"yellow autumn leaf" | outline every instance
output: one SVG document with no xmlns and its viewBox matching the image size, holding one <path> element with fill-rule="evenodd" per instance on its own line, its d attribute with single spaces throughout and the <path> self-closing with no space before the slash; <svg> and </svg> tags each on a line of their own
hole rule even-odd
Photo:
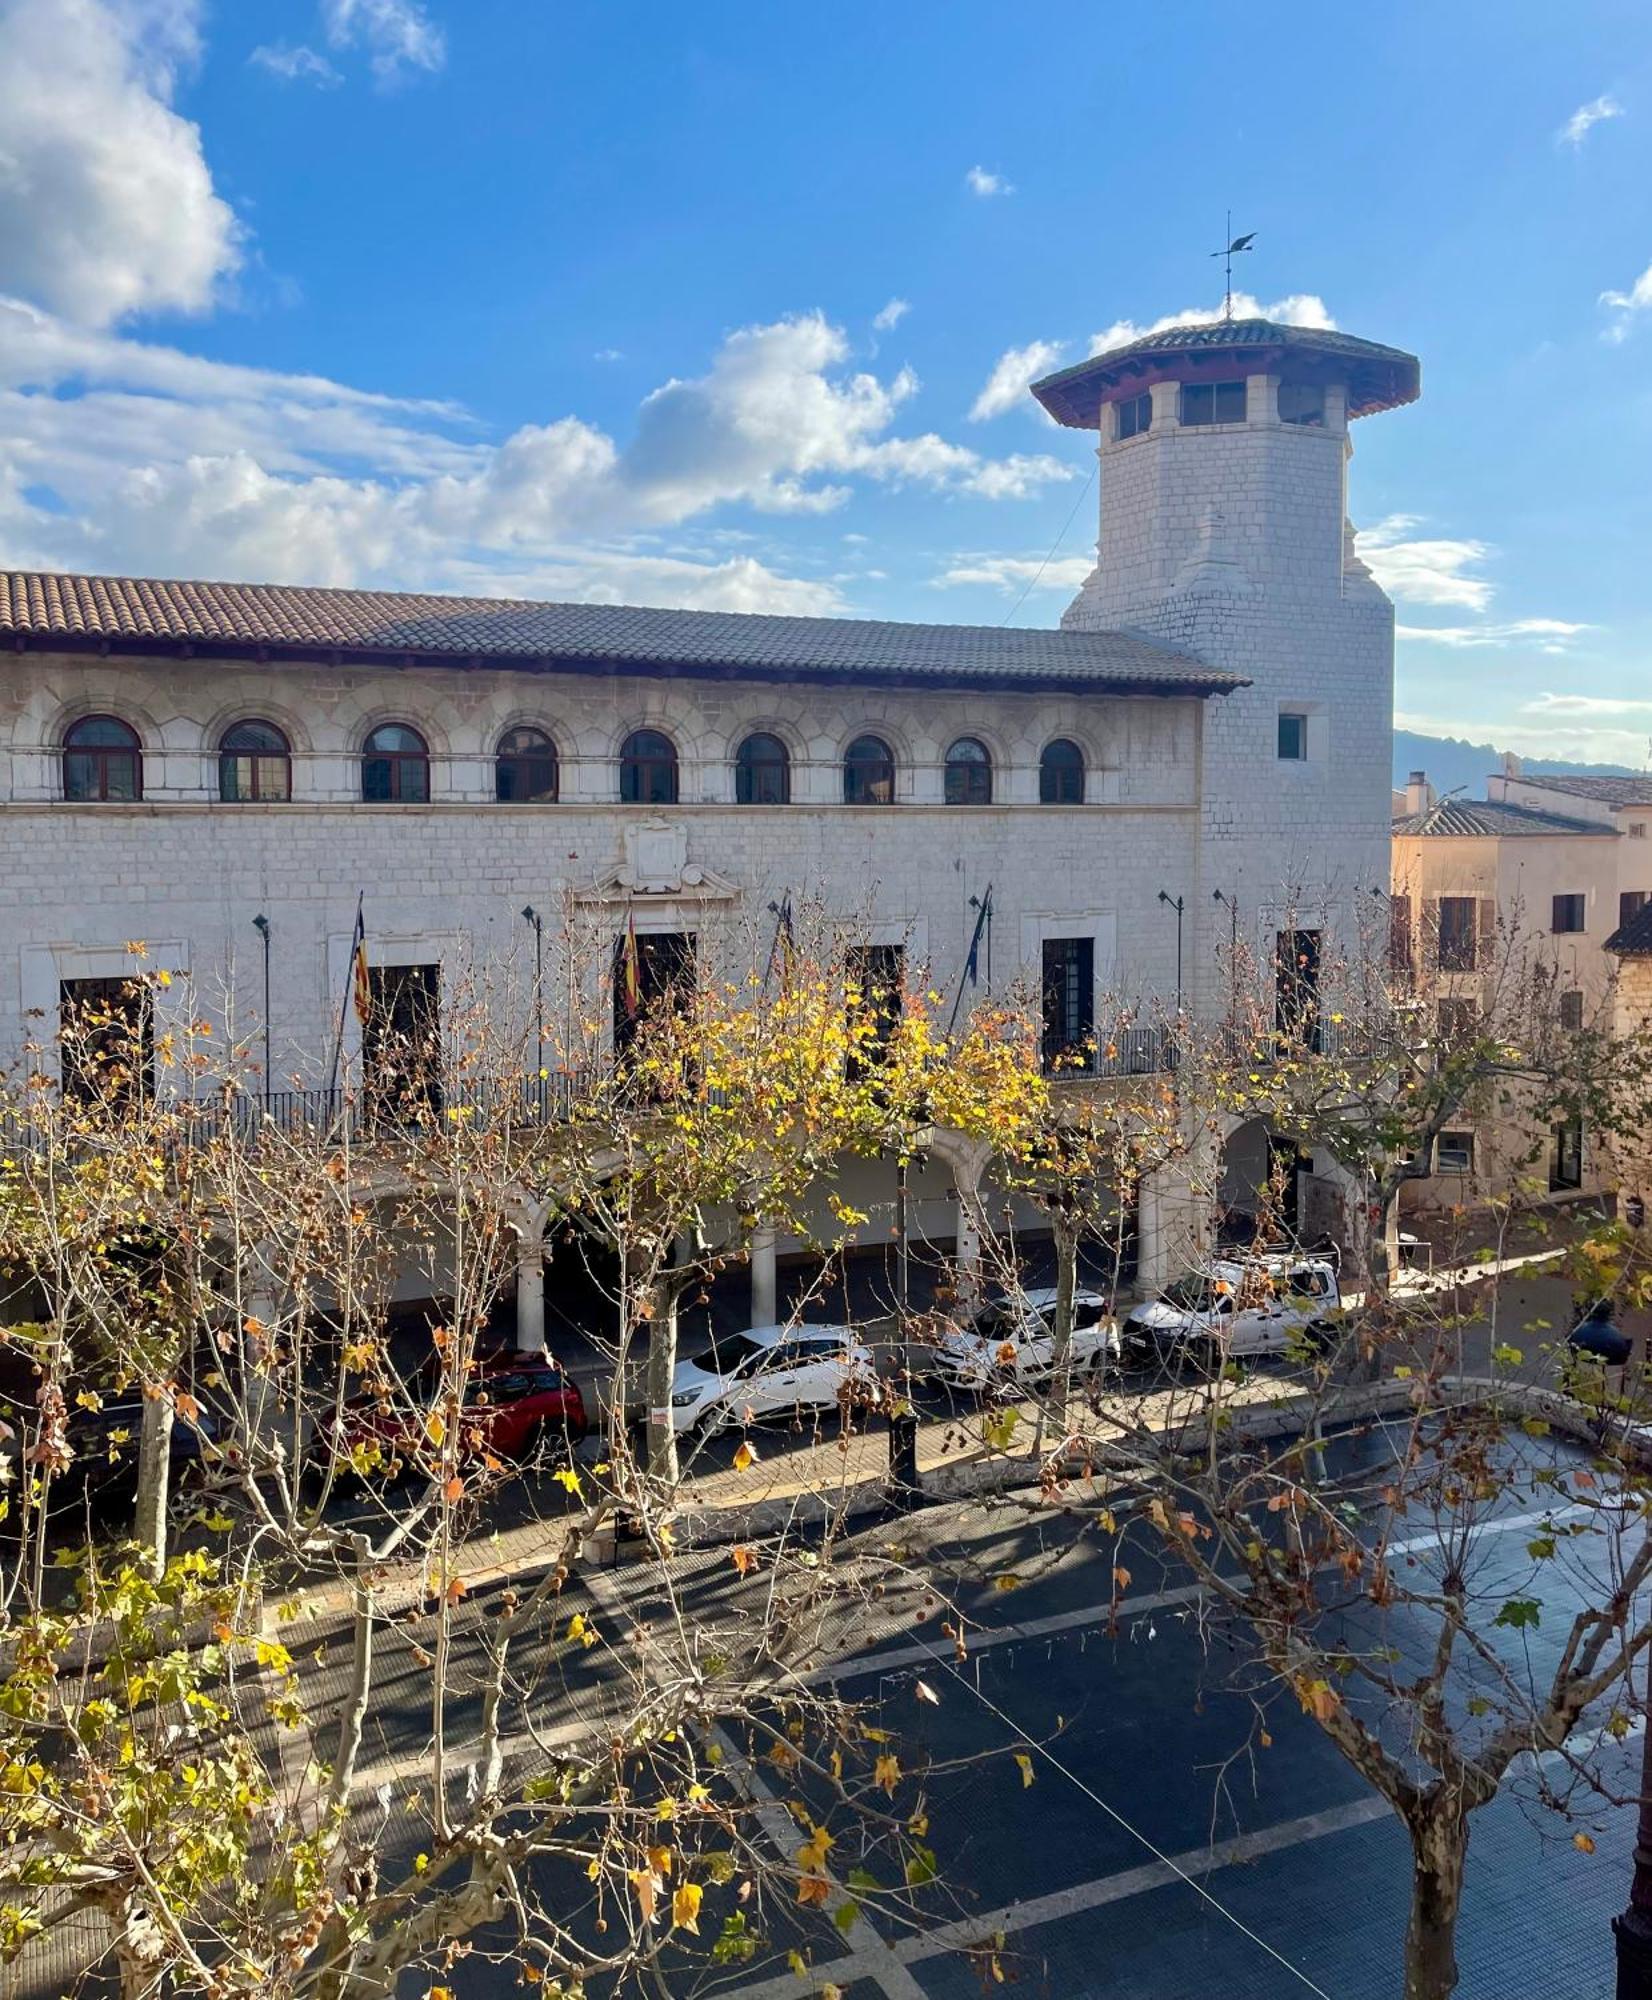
<svg viewBox="0 0 1652 2000">
<path fill-rule="evenodd" d="M 672 1925 L 698 1935 L 698 1916 L 703 1895 L 703 1888 L 696 1883 L 682 1882 L 675 1891 L 672 1900 Z"/>
<path fill-rule="evenodd" d="M 595 1644 L 598 1636 L 595 1629 L 582 1613 L 575 1613 L 570 1619 L 566 1635 L 569 1642 L 577 1641 L 587 1648 Z"/>
<path fill-rule="evenodd" d="M 1595 1852 L 1595 1843 L 1591 1836 L 1583 1832 L 1579 1832 L 1574 1835 L 1573 1842 L 1574 1846 L 1581 1852 L 1588 1854 Z"/>
<path fill-rule="evenodd" d="M 743 1441 L 735 1452 L 732 1463 L 735 1469 L 743 1472 L 757 1462 L 758 1454 L 748 1441 Z"/>
<path fill-rule="evenodd" d="M 895 1755 L 891 1753 L 884 1753 L 877 1758 L 874 1769 L 874 1781 L 888 1796 L 893 1796 L 901 1777 L 901 1768 Z"/>
<path fill-rule="evenodd" d="M 1020 1771 L 1024 1790 L 1031 1787 L 1035 1781 L 1035 1774 L 1031 1757 L 1025 1753 L 1015 1753 L 1015 1762 Z"/>
<path fill-rule="evenodd" d="M 431 1443 L 439 1447 L 443 1443 L 446 1433 L 445 1421 L 439 1412 L 432 1411 L 427 1414 L 424 1427 L 426 1436 Z"/>
</svg>

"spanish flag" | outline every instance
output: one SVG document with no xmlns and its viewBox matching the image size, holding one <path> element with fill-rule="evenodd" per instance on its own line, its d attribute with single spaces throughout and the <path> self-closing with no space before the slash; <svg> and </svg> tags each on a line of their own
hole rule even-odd
<svg viewBox="0 0 1652 2000">
<path fill-rule="evenodd" d="M 626 936 L 624 943 L 621 973 L 624 999 L 628 1018 L 635 1020 L 640 1004 L 640 972 L 637 940 L 634 925 L 634 912 L 628 911 Z"/>
<path fill-rule="evenodd" d="M 364 916 L 359 906 L 352 949 L 352 976 L 354 1007 L 359 1023 L 365 1028 L 373 1012 L 373 999 L 366 954 Z"/>
</svg>

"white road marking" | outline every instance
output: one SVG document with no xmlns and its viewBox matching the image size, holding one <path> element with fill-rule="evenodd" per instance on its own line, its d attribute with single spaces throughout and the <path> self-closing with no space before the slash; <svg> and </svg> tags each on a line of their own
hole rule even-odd
<svg viewBox="0 0 1652 2000">
<path fill-rule="evenodd" d="M 993 1648 L 1109 1624 L 1115 1617 L 1122 1621 L 1196 1602 L 1206 1594 L 1202 1585 L 1184 1585 L 1149 1595 L 1122 1598 L 1116 1606 L 1086 1606 L 1018 1623 L 982 1628 L 968 1633 L 966 1641 L 970 1657 Z M 813 1671 L 808 1677 L 811 1683 L 838 1682 L 934 1662 L 934 1646 L 920 1640 L 837 1662 Z M 1519 1532 L 1550 1522 L 1560 1522 L 1591 1512 L 1588 1508 L 1575 1506 L 1535 1511 L 1494 1520 L 1475 1532 L 1480 1538 Z M 1386 1553 L 1399 1558 L 1437 1546 L 1437 1537 L 1430 1533 L 1392 1542 Z"/>
</svg>

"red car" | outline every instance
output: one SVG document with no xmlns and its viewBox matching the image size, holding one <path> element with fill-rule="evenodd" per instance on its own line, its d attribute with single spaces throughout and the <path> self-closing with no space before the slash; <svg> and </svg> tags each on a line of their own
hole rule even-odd
<svg viewBox="0 0 1652 2000">
<path fill-rule="evenodd" d="M 501 1460 L 527 1461 L 543 1455 L 562 1458 L 588 1433 L 588 1420 L 580 1389 L 549 1356 L 502 1353 L 479 1360 L 466 1386 L 459 1421 L 459 1452 L 466 1462 L 490 1455 Z M 342 1454 L 376 1443 L 385 1459 L 395 1457 L 430 1470 L 441 1460 L 440 1426 L 427 1415 L 362 1398 L 345 1406 L 337 1437 Z"/>
</svg>

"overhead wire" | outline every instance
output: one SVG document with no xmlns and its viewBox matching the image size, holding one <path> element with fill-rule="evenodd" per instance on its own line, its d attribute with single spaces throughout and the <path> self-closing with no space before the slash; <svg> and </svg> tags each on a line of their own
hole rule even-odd
<svg viewBox="0 0 1652 2000">
<path fill-rule="evenodd" d="M 1217 1913 L 1287 1971 L 1320 2000 L 1334 2000 L 1329 1993 L 1230 1910 L 1051 1751 L 960 1672 L 953 1662 L 922 1639 L 918 1640 L 936 1663 L 1001 1722 L 1031 1751 L 1036 1752 L 1166 1868 L 1177 1877 Z"/>
<path fill-rule="evenodd" d="M 1001 622 L 1000 629 L 1007 627 L 1038 583 L 1064 541 L 1082 504 L 1095 480 L 1097 467 L 1093 464 L 1089 474 L 1066 519 L 1046 555 L 1014 604 Z"/>
</svg>

